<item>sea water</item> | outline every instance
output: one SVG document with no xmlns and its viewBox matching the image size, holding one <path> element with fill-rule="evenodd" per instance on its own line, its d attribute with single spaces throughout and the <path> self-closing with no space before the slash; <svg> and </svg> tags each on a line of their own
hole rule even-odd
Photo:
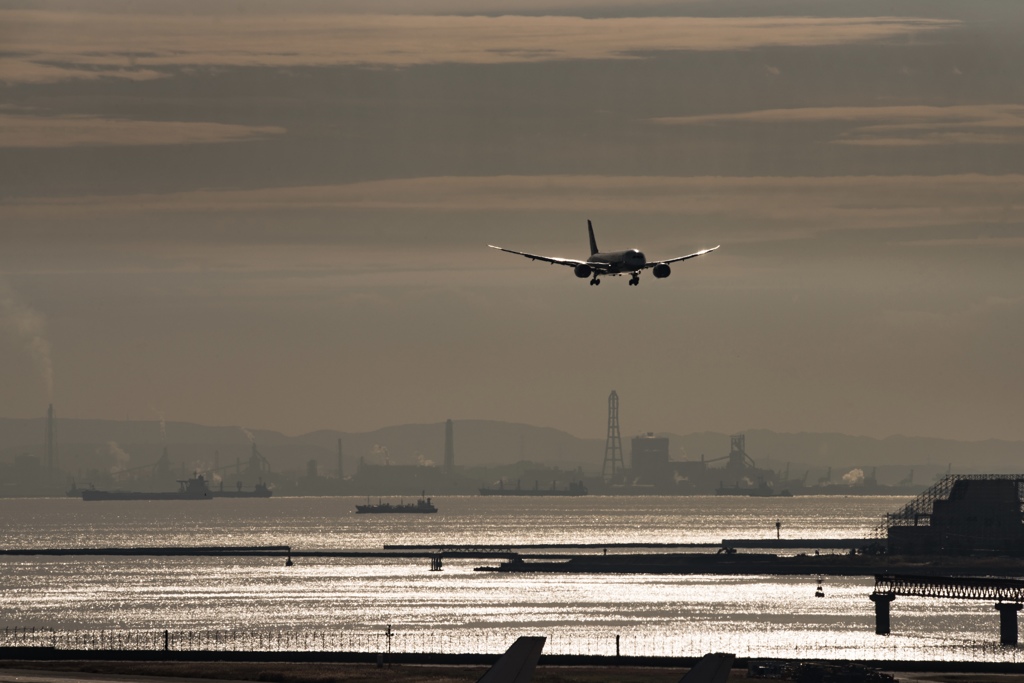
<svg viewBox="0 0 1024 683">
<path fill-rule="evenodd" d="M 62 647 L 162 647 L 165 629 L 169 647 L 212 649 L 309 649 L 375 651 L 500 652 L 519 635 L 546 635 L 551 653 L 656 656 L 695 656 L 714 650 L 755 657 L 809 657 L 829 659 L 1019 661 L 1018 648 L 998 646 L 998 614 L 989 602 L 899 597 L 892 605 L 892 635 L 874 635 L 873 577 L 822 577 L 825 597 L 814 597 L 819 576 L 515 574 L 473 571 L 498 560 L 445 558 L 442 571 L 433 571 L 425 558 L 299 558 L 288 568 L 279 557 L 0 556 L 0 639 L 24 641 L 26 634 Z M 0 548 L 69 548 L 286 545 L 295 550 L 382 550 L 386 544 L 423 546 L 586 544 L 578 553 L 630 553 L 616 544 L 718 544 L 724 539 L 801 538 L 812 553 L 815 538 L 868 538 L 885 516 L 908 502 L 904 497 L 547 497 L 436 497 L 437 515 L 355 515 L 354 506 L 365 499 L 337 497 L 177 501 L 83 501 L 76 499 L 0 499 Z"/>
</svg>

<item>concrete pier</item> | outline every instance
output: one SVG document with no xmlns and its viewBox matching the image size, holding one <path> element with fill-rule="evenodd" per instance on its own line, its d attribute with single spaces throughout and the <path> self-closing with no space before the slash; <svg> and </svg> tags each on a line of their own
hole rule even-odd
<svg viewBox="0 0 1024 683">
<path fill-rule="evenodd" d="M 875 620 L 876 624 L 875 633 L 879 635 L 887 635 L 891 633 L 890 609 L 890 605 L 895 598 L 895 594 L 891 593 L 872 593 L 869 597 L 875 604 Z"/>
<path fill-rule="evenodd" d="M 1000 614 L 1000 640 L 1001 644 L 1014 646 L 1018 644 L 1018 612 L 1022 609 L 1022 605 L 1017 603 L 1007 603 L 999 602 L 994 607 Z"/>
</svg>

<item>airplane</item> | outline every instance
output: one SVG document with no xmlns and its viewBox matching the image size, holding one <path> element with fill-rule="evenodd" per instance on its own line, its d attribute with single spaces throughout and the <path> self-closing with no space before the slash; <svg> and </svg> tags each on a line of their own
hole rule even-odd
<svg viewBox="0 0 1024 683">
<path fill-rule="evenodd" d="M 718 249 L 720 245 L 684 256 L 657 261 L 648 262 L 644 254 L 636 249 L 632 249 L 624 251 L 603 253 L 598 250 L 591 221 L 587 219 L 591 254 L 586 261 L 538 255 L 507 249 L 493 245 L 487 245 L 491 248 L 536 260 L 573 267 L 575 275 L 579 278 L 591 277 L 590 285 L 599 285 L 601 275 L 617 276 L 626 273 L 631 273 L 630 286 L 639 286 L 640 272 L 650 267 L 655 278 L 661 279 L 669 277 L 671 273 L 670 263 L 682 261 L 703 255 Z"/>
</svg>

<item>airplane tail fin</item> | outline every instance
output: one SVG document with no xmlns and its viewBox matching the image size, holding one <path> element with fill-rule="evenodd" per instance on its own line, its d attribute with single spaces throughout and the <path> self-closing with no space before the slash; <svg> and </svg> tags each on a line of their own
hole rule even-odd
<svg viewBox="0 0 1024 683">
<path fill-rule="evenodd" d="M 598 249 L 595 238 L 591 221 L 588 218 L 588 227 L 589 237 L 590 243 L 591 255 L 598 253 Z"/>
<path fill-rule="evenodd" d="M 497 662 L 479 679 L 476 683 L 529 683 L 532 677 L 546 640 L 545 636 L 524 636 L 517 639 Z"/>
<path fill-rule="evenodd" d="M 689 672 L 680 679 L 679 683 L 725 683 L 729 677 L 735 657 L 733 654 L 721 653 L 709 653 L 699 660 Z"/>
</svg>

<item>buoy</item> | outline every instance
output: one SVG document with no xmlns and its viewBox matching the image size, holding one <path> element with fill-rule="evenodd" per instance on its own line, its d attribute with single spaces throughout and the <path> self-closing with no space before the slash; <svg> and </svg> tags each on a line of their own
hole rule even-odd
<svg viewBox="0 0 1024 683">
<path fill-rule="evenodd" d="M 818 577 L 818 582 L 815 593 L 815 597 L 820 598 L 825 596 L 823 589 L 822 582 L 823 581 L 822 577 Z"/>
</svg>

